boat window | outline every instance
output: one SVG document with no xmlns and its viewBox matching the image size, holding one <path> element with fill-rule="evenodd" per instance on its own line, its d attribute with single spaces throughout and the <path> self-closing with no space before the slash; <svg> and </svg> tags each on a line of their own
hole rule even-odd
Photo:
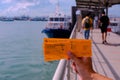
<svg viewBox="0 0 120 80">
<path fill-rule="evenodd" d="M 55 21 L 59 21 L 59 18 L 55 18 Z"/>
<path fill-rule="evenodd" d="M 64 18 L 60 18 L 60 21 L 64 21 Z"/>
<path fill-rule="evenodd" d="M 50 21 L 54 21 L 54 19 L 52 18 L 50 18 Z"/>
<path fill-rule="evenodd" d="M 50 18 L 50 21 L 64 21 L 64 18 Z"/>
<path fill-rule="evenodd" d="M 55 21 L 64 21 L 64 18 L 55 18 Z"/>
<path fill-rule="evenodd" d="M 111 26 L 118 26 L 118 24 L 116 23 L 110 23 Z"/>
</svg>

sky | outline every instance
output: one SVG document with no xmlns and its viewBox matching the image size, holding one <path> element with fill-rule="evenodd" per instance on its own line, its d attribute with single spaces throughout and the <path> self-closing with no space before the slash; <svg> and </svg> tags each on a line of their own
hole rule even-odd
<svg viewBox="0 0 120 80">
<path fill-rule="evenodd" d="M 35 16 L 49 16 L 47 15 L 51 14 L 55 12 L 56 5 L 58 0 L 0 0 L 0 16 L 18 16 L 22 15 Z M 66 14 L 67 15 L 71 15 L 71 6 L 75 6 L 76 5 L 75 0 L 59 0 L 60 10 Z M 111 15 L 120 16 L 119 12 L 120 14 L 120 5 L 115 5 L 117 6 L 112 6 L 109 10 L 109 14 Z"/>
<path fill-rule="evenodd" d="M 108 9 L 109 13 L 108 11 L 109 15 L 114 16 L 118 17 L 116 16 L 120 17 L 120 4 L 118 5 L 114 5 Z"/>
</svg>

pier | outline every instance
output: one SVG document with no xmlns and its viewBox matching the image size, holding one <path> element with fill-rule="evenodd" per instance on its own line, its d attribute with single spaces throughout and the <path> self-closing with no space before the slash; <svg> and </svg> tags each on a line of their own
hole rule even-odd
<svg viewBox="0 0 120 80">
<path fill-rule="evenodd" d="M 119 65 L 120 57 L 119 59 L 120 53 L 120 35 L 114 34 L 116 33 L 109 32 L 107 37 L 108 41 L 108 44 L 102 44 L 101 34 L 100 29 L 95 29 L 91 32 L 92 48 L 92 54 L 93 52 L 92 60 L 93 66 L 95 71 L 101 74 L 111 78 L 114 80 L 120 80 L 120 63 Z M 81 33 L 78 32 L 77 34 L 77 38 L 79 39 L 83 38 L 81 34 Z"/>
<path fill-rule="evenodd" d="M 91 29 L 90 38 L 92 41 L 92 54 L 93 52 L 92 61 L 93 67 L 95 71 L 103 75 L 113 79 L 114 80 L 120 80 L 120 63 L 119 65 L 120 57 L 119 59 L 120 53 L 120 35 L 110 32 L 108 32 L 107 41 L 108 39 L 108 44 L 102 44 L 102 39 L 100 29 L 93 29 L 92 31 Z M 58 79 L 59 80 L 78 80 L 77 75 L 74 71 L 70 66 L 70 62 L 65 60 L 66 61 L 62 60 L 64 63 L 63 67 L 64 66 L 66 65 L 65 69 L 62 69 L 63 71 L 66 70 L 65 72 L 68 74 L 64 75 L 64 78 L 66 77 L 66 79 Z M 73 29 L 75 30 L 73 38 L 82 39 L 83 39 L 83 34 L 80 32 L 76 30 L 78 29 Z M 60 73 L 63 74 L 63 72 Z"/>
<path fill-rule="evenodd" d="M 92 40 L 92 52 L 93 56 L 92 57 L 92 61 L 93 69 L 100 74 L 101 74 L 110 78 L 114 80 L 120 80 L 120 62 L 119 64 L 120 58 L 119 59 L 120 55 L 120 35 L 116 34 L 112 32 L 108 32 L 108 34 L 107 38 L 108 44 L 102 44 L 102 35 L 100 29 L 101 28 L 96 28 L 92 30 L 91 29 L 90 36 L 90 40 Z M 53 80 L 79 80 L 78 77 L 78 76 L 74 70 L 73 70 L 71 66 L 71 62 L 68 60 L 61 59 L 59 63 L 54 76 L 53 75 Z M 75 7 L 73 11 L 72 10 L 73 16 L 71 17 L 75 18 L 71 21 L 73 22 L 72 25 L 74 25 L 73 28 L 70 38 L 71 40 L 71 38 L 76 39 L 81 39 L 85 38 L 83 36 L 82 30 L 81 32 L 82 29 L 80 23 L 81 25 L 82 15 L 83 17 L 82 13 L 78 14 L 77 13 L 75 17 L 74 15 L 76 14 L 73 12 L 77 10 Z M 114 1 L 118 1 L 120 4 L 120 1 L 116 0 Z M 79 1 L 81 0 L 77 0 L 75 1 Z M 102 7 L 103 9 L 103 6 Z"/>
</svg>

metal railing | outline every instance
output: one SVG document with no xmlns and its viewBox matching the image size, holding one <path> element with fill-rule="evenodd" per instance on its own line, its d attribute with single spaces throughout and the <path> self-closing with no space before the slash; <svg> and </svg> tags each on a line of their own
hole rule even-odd
<svg viewBox="0 0 120 80">
<path fill-rule="evenodd" d="M 73 72 L 72 68 L 70 66 L 70 60 L 67 60 L 64 59 L 60 60 L 60 61 L 57 68 L 52 80 L 77 80 L 77 74 L 74 74 L 74 78 L 75 79 L 71 78 L 71 72 Z M 78 29 L 82 29 L 78 26 L 82 23 L 81 22 L 81 16 L 76 18 L 78 19 L 76 23 L 77 24 L 75 24 L 69 39 L 77 38 L 76 37 L 76 35 L 78 31 Z M 79 23 L 80 21 L 80 24 L 77 23 Z"/>
<path fill-rule="evenodd" d="M 63 59 L 61 60 L 60 61 L 57 68 L 55 73 L 53 77 L 53 80 L 70 80 L 70 61 L 68 60 Z M 77 25 L 76 27 L 77 23 L 76 23 L 73 29 L 71 34 L 70 39 L 75 38 L 76 38 Z"/>
<path fill-rule="evenodd" d="M 60 60 L 60 61 L 57 68 L 52 80 L 63 80 L 66 68 L 66 66 L 67 60 L 64 59 Z"/>
</svg>

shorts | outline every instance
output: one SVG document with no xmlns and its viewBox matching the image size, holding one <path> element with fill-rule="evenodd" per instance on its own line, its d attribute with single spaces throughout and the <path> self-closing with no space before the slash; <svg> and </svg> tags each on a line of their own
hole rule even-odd
<svg viewBox="0 0 120 80">
<path fill-rule="evenodd" d="M 104 32 L 106 33 L 107 31 L 107 27 L 101 27 L 101 33 L 105 33 Z"/>
</svg>

